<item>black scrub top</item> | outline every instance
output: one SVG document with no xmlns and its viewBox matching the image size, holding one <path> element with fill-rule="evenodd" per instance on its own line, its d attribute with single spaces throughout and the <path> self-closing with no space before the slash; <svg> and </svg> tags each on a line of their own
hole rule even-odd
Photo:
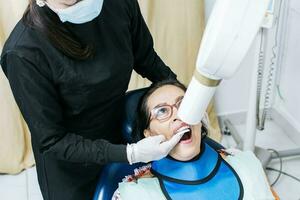
<svg viewBox="0 0 300 200">
<path fill-rule="evenodd" d="M 103 8 L 99 16 L 90 22 L 77 25 L 66 22 L 67 26 L 80 40 L 94 45 L 95 53 L 93 57 L 83 61 L 72 59 L 64 55 L 53 46 L 44 35 L 24 24 L 22 20 L 17 24 L 4 46 L 1 58 L 1 63 L 3 70 L 9 81 L 16 101 L 30 129 L 39 182 L 42 193 L 45 200 L 81 200 L 92 199 L 98 176 L 101 170 L 101 165 L 110 162 L 127 162 L 125 145 L 115 145 L 121 141 L 119 127 L 123 97 L 127 89 L 131 74 L 133 69 L 141 75 L 154 82 L 169 78 L 176 78 L 175 74 L 164 64 L 154 51 L 152 38 L 142 16 L 136 0 L 104 0 Z M 53 12 L 45 6 L 45 12 Z"/>
</svg>

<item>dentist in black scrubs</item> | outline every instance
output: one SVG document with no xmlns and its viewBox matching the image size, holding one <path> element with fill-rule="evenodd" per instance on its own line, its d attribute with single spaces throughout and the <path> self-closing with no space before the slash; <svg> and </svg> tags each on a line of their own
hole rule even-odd
<svg viewBox="0 0 300 200">
<path fill-rule="evenodd" d="M 152 38 L 141 14 L 137 0 L 31 0 L 22 18 L 15 27 L 5 44 L 1 56 L 1 66 L 10 83 L 15 99 L 30 130 L 39 183 L 44 200 L 83 200 L 92 199 L 96 184 L 103 165 L 112 162 L 147 162 L 164 157 L 178 142 L 182 135 L 176 134 L 169 142 L 160 136 L 151 137 L 134 144 L 121 144 L 120 125 L 120 113 L 123 98 L 128 86 L 132 70 L 154 82 L 166 79 L 176 79 L 176 75 L 166 66 L 153 49 L 153 43 Z"/>
</svg>

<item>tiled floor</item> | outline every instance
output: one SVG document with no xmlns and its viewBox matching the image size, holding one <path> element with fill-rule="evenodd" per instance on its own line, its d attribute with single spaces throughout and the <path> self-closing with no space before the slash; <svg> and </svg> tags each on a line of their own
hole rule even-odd
<svg viewBox="0 0 300 200">
<path fill-rule="evenodd" d="M 42 198 L 37 181 L 37 178 L 35 168 L 31 168 L 19 174 L 14 176 L 10 175 L 0 175 L 0 200 L 42 200 Z M 266 148 L 272 148 L 278 150 L 283 150 L 292 148 L 296 147 L 295 143 L 284 134 L 282 129 L 272 122 L 266 123 L 266 127 L 265 131 L 257 134 L 256 145 Z M 286 176 L 282 175 L 277 183 L 274 188 L 281 198 L 283 200 L 300 200 L 300 183 Z M 283 166 L 283 171 L 284 171 L 297 177 L 300 178 L 300 156 L 292 158 L 284 159 Z M 230 136 L 224 136 L 222 142 L 223 145 L 228 147 L 236 145 Z M 271 183 L 276 177 L 277 172 L 267 172 L 269 178 Z M 273 160 L 270 164 L 271 167 L 279 169 L 279 160 Z M 235 125 L 239 133 L 244 133 L 245 125 Z"/>
<path fill-rule="evenodd" d="M 35 167 L 30 169 L 24 171 L 17 175 L 0 175 L 0 199 L 3 200 L 43 200 L 38 183 L 37 178 Z"/>
</svg>

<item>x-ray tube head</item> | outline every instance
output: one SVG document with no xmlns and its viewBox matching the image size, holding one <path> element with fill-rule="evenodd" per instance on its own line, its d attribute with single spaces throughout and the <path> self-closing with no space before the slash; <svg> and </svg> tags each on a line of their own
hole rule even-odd
<svg viewBox="0 0 300 200">
<path fill-rule="evenodd" d="M 241 62 L 244 58 L 257 34 L 266 13 L 269 2 L 269 0 L 218 0 L 215 4 L 205 29 L 201 44 L 197 58 L 195 71 L 184 98 L 178 111 L 178 115 L 181 120 L 189 124 L 196 124 L 200 122 L 211 99 L 215 92 L 217 87 L 222 79 L 229 78 L 236 72 Z"/>
</svg>

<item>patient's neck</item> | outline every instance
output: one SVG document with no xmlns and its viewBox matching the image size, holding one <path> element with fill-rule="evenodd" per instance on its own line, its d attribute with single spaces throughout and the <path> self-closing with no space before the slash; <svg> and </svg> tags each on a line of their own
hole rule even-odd
<svg viewBox="0 0 300 200">
<path fill-rule="evenodd" d="M 168 158 L 169 158 L 173 160 L 179 161 L 182 162 L 189 162 L 199 159 L 204 149 L 204 144 L 203 146 L 201 142 L 200 145 L 199 150 L 198 148 L 195 152 L 194 151 L 192 155 L 183 157 L 183 156 L 175 154 L 171 155 L 169 153 Z"/>
</svg>

